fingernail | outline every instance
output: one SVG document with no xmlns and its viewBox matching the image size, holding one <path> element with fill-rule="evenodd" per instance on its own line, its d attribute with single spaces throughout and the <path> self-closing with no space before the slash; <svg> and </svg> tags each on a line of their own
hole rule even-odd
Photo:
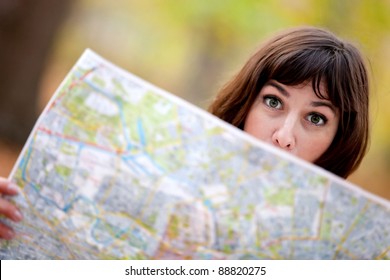
<svg viewBox="0 0 390 280">
<path fill-rule="evenodd" d="M 19 210 L 15 210 L 13 213 L 14 222 L 15 221 L 20 221 L 24 218 L 23 217 L 20 211 Z"/>
</svg>

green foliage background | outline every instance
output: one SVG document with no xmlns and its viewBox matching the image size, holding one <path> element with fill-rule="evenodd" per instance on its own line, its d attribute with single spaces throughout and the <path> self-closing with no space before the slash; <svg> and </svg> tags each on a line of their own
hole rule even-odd
<svg viewBox="0 0 390 280">
<path fill-rule="evenodd" d="M 340 36 L 355 42 L 366 56 L 371 68 L 372 93 L 371 106 L 372 137 L 370 150 L 360 169 L 349 179 L 367 189 L 390 199 L 390 126 L 388 122 L 390 113 L 390 0 L 384 0 L 256 0 L 115 0 L 80 0 L 74 2 L 73 10 L 58 36 L 42 85 L 42 108 L 65 75 L 86 47 L 90 48 L 127 70 L 205 109 L 218 88 L 234 73 L 238 70 L 263 39 L 284 28 L 303 25 L 313 25 L 328 28 Z"/>
</svg>

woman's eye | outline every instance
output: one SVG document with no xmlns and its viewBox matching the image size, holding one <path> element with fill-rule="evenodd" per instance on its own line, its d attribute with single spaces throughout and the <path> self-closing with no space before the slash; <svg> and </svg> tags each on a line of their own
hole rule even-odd
<svg viewBox="0 0 390 280">
<path fill-rule="evenodd" d="M 327 121 L 326 118 L 318 114 L 314 113 L 308 116 L 308 121 L 309 121 L 315 125 L 318 126 L 324 125 L 326 122 Z"/>
<path fill-rule="evenodd" d="M 264 97 L 264 101 L 265 103 L 268 107 L 276 109 L 280 109 L 282 105 L 280 100 L 275 97 L 273 97 L 267 96 L 269 97 Z"/>
</svg>

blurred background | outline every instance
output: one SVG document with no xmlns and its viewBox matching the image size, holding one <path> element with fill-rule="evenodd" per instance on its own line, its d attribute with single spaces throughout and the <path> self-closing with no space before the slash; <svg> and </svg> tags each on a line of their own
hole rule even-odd
<svg viewBox="0 0 390 280">
<path fill-rule="evenodd" d="M 140 77 L 205 109 L 215 93 L 243 64 L 265 38 L 285 28 L 302 25 L 313 25 L 328 28 L 338 35 L 355 42 L 370 62 L 372 81 L 371 115 L 372 133 L 370 150 L 360 168 L 347 180 L 390 200 L 390 126 L 388 122 L 390 112 L 390 0 L 206 0 L 98 0 L 0 0 L 0 176 L 8 176 L 11 169 L 38 116 L 67 73 L 85 49 L 90 48 L 114 63 Z"/>
</svg>

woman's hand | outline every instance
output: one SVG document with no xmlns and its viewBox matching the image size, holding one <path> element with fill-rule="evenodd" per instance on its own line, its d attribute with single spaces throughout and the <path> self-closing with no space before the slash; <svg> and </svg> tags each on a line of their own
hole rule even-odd
<svg viewBox="0 0 390 280">
<path fill-rule="evenodd" d="M 6 218 L 10 219 L 15 222 L 21 221 L 23 217 L 19 209 L 14 205 L 3 197 L 6 195 L 18 195 L 18 190 L 16 186 L 8 180 L 4 178 L 0 177 L 0 215 L 2 215 Z M 0 222 L 0 239 L 4 239 L 11 240 L 15 235 L 13 229 Z"/>
</svg>

